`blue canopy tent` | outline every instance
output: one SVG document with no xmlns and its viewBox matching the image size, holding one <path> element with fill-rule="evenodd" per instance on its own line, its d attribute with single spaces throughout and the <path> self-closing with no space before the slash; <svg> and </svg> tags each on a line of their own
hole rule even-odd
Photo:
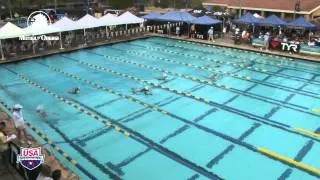
<svg viewBox="0 0 320 180">
<path fill-rule="evenodd" d="M 194 19 L 196 20 L 191 21 L 192 24 L 201 25 L 210 25 L 222 23 L 221 22 L 220 20 L 213 19 L 207 16 L 203 16 L 201 17 Z"/>
<path fill-rule="evenodd" d="M 283 27 L 287 26 L 287 22 L 284 21 L 275 15 L 273 14 L 262 20 L 257 24 L 262 25 L 271 26 L 275 26 L 279 27 L 277 26 Z"/>
<path fill-rule="evenodd" d="M 305 19 L 305 18 L 301 16 L 302 17 L 300 17 L 293 21 L 287 24 L 289 26 L 287 27 L 296 28 L 304 28 L 310 30 L 316 29 L 316 26 L 315 25 L 311 23 L 306 20 Z"/>
<path fill-rule="evenodd" d="M 155 20 L 163 14 L 156 12 L 152 12 L 144 16 L 142 16 L 143 19 L 150 20 Z"/>
<path fill-rule="evenodd" d="M 249 11 L 248 13 L 247 13 L 238 19 L 234 20 L 233 22 L 237 24 L 248 24 L 253 26 L 253 31 L 254 33 L 255 25 L 256 25 L 260 23 L 260 20 L 252 15 Z"/>
<path fill-rule="evenodd" d="M 281 34 L 281 28 L 283 28 L 287 26 L 287 22 L 284 21 L 275 15 L 273 15 L 275 14 L 271 15 L 266 18 L 261 20 L 258 24 L 258 25 L 263 26 L 268 26 L 279 27 L 279 34 Z"/>
<path fill-rule="evenodd" d="M 161 21 L 176 22 L 182 22 L 189 23 L 194 20 L 197 19 L 189 13 L 187 12 L 174 11 L 170 11 L 166 13 L 165 14 L 160 16 L 157 18 L 156 19 Z"/>
<path fill-rule="evenodd" d="M 187 12 L 175 11 L 170 11 L 161 16 L 157 18 L 156 19 L 160 21 L 177 22 L 186 22 L 184 23 L 191 24 L 189 23 L 197 18 L 191 15 L 191 14 Z M 190 33 L 189 30 L 189 25 L 188 26 L 188 34 Z"/>
<path fill-rule="evenodd" d="M 252 15 L 249 11 L 248 13 L 247 13 L 238 19 L 237 19 L 233 21 L 234 23 L 245 24 L 250 24 L 255 25 L 261 22 L 260 21 L 260 20 Z"/>
</svg>

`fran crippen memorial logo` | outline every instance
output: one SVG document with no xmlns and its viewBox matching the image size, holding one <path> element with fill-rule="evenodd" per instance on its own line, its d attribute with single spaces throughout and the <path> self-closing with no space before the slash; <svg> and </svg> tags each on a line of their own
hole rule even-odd
<svg viewBox="0 0 320 180">
<path fill-rule="evenodd" d="M 29 16 L 27 20 L 27 26 L 34 26 L 38 27 L 45 26 L 51 24 L 51 22 L 50 18 L 48 14 L 42 11 L 34 11 L 36 12 L 32 12 Z"/>
<path fill-rule="evenodd" d="M 34 11 L 28 16 L 27 21 L 27 27 L 26 29 L 27 33 L 32 33 L 30 34 L 36 33 L 34 34 L 40 33 L 44 31 L 44 33 L 48 33 L 47 32 L 46 30 L 51 23 L 51 21 L 50 17 L 46 12 L 42 11 Z M 33 35 L 29 36 L 23 36 L 19 37 L 19 40 L 34 40 L 32 41 L 41 40 L 59 40 L 59 36 L 54 36 L 40 35 L 36 36 Z"/>
<path fill-rule="evenodd" d="M 42 155 L 40 146 L 39 148 L 22 148 L 20 149 L 20 153 L 17 158 L 17 163 L 19 163 L 24 167 L 29 170 L 32 170 L 36 168 L 42 164 L 43 162 L 44 164 L 44 155 Z"/>
</svg>

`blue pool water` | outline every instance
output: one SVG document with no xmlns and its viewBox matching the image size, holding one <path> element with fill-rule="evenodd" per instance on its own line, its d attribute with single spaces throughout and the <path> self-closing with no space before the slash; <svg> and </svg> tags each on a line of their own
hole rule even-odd
<svg viewBox="0 0 320 180">
<path fill-rule="evenodd" d="M 25 119 L 68 155 L 69 161 L 65 158 L 29 128 L 28 131 L 59 158 L 61 162 L 83 179 L 108 179 L 112 178 L 131 179 L 210 179 L 218 178 L 231 179 L 305 179 L 318 179 L 320 175 L 303 168 L 298 168 L 276 158 L 272 158 L 258 150 L 262 148 L 304 164 L 319 171 L 320 167 L 320 138 L 315 136 L 320 133 L 320 115 L 311 111 L 320 107 L 320 65 L 316 63 L 297 61 L 285 58 L 176 40 L 156 37 L 61 54 L 30 60 L 19 63 L 0 65 L 0 99 L 10 106 L 20 102 L 24 107 Z M 147 85 L 152 89 L 153 96 L 132 93 L 130 88 L 140 88 Z M 36 113 L 36 108 L 40 104 L 44 105 L 49 117 L 43 121 Z M 78 95 L 69 94 L 68 90 L 74 87 L 80 87 L 82 92 Z M 168 81 L 157 80 L 164 73 L 168 74 Z M 214 74 L 218 75 L 215 83 L 209 78 Z M 82 168 L 71 163 L 70 159 L 75 160 Z M 113 122 L 111 126 L 105 122 Z"/>
</svg>

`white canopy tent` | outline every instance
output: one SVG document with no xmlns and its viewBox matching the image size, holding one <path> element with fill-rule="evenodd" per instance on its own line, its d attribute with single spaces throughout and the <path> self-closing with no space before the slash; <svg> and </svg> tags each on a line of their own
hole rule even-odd
<svg viewBox="0 0 320 180">
<path fill-rule="evenodd" d="M 4 60 L 4 53 L 3 51 L 1 39 L 5 39 L 14 38 L 25 35 L 27 35 L 27 34 L 24 30 L 17 26 L 9 22 L 8 21 L 0 30 L 0 47 L 1 55 L 1 59 Z"/>
<path fill-rule="evenodd" d="M 81 29 L 85 29 L 97 27 L 101 26 L 101 25 L 98 19 L 88 14 L 87 14 L 81 18 L 80 19 L 76 21 L 77 26 L 81 27 Z"/>
<path fill-rule="evenodd" d="M 53 24 L 49 25 L 56 28 L 59 28 L 60 30 L 59 37 L 60 35 L 60 49 L 63 49 L 62 42 L 62 32 L 68 31 L 79 30 L 77 29 L 82 29 L 75 21 L 68 19 L 70 18 L 64 17 L 63 18 Z"/>
<path fill-rule="evenodd" d="M 15 25 L 10 22 L 6 23 L 0 30 L 0 39 L 4 39 L 15 38 L 20 36 L 27 35 L 27 34 L 24 30 L 19 27 Z"/>
<path fill-rule="evenodd" d="M 102 26 L 98 19 L 88 14 L 87 14 L 81 18 L 80 19 L 76 21 L 77 26 L 82 27 L 80 28 L 84 30 L 84 37 L 86 37 L 86 29 L 91 28 L 99 27 Z M 86 45 L 86 42 L 85 43 Z"/>
<path fill-rule="evenodd" d="M 60 32 L 60 29 L 56 28 L 46 24 L 42 24 L 38 25 L 36 24 L 34 25 L 29 26 L 25 28 L 24 29 L 26 33 L 27 31 L 27 34 L 35 36 L 38 35 L 42 35 L 55 33 Z M 35 53 L 35 49 L 34 40 L 32 40 L 33 48 L 33 53 Z"/>
<path fill-rule="evenodd" d="M 29 26 L 25 28 L 24 29 L 25 32 L 30 35 L 41 35 L 55 33 L 60 32 L 60 29 L 49 25 L 32 25 L 30 26 Z"/>
<path fill-rule="evenodd" d="M 101 25 L 104 26 L 114 25 L 118 25 L 119 23 L 118 17 L 109 13 L 107 14 L 102 17 L 98 19 Z"/>
<path fill-rule="evenodd" d="M 119 24 L 134 24 L 143 23 L 144 21 L 144 19 L 142 18 L 140 18 L 134 15 L 128 11 L 118 17 L 117 19 Z"/>
<path fill-rule="evenodd" d="M 109 13 L 103 16 L 104 17 L 99 18 L 99 23 L 100 21 L 101 26 L 105 26 L 105 30 L 107 34 L 108 31 L 108 28 L 106 27 L 110 26 L 117 25 L 119 24 L 118 17 L 115 15 L 113 15 Z"/>
<path fill-rule="evenodd" d="M 50 26 L 60 29 L 61 32 L 67 31 L 71 31 L 81 29 L 83 28 L 80 26 L 74 21 L 66 17 L 64 17 L 62 18 L 53 24 L 50 25 Z"/>
</svg>

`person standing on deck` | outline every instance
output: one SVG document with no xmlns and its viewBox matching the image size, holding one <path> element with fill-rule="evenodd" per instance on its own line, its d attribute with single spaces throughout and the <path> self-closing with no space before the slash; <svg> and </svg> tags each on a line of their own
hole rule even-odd
<svg viewBox="0 0 320 180">
<path fill-rule="evenodd" d="M 13 119 L 15 127 L 17 131 L 17 133 L 18 139 L 22 142 L 20 143 L 24 144 L 26 139 L 27 141 L 27 143 L 30 144 L 32 143 L 27 139 L 27 134 L 25 130 L 25 123 L 22 112 L 22 108 L 23 108 L 20 104 L 16 104 L 13 109 Z"/>
<path fill-rule="evenodd" d="M 264 45 L 267 52 L 269 49 L 269 36 L 270 38 L 268 31 L 264 36 Z"/>
<path fill-rule="evenodd" d="M 180 36 L 180 26 L 177 26 L 176 29 L 176 35 L 179 36 Z"/>
<path fill-rule="evenodd" d="M 5 168 L 8 168 L 9 166 L 9 160 L 10 154 L 9 147 L 8 143 L 12 140 L 16 138 L 14 134 L 10 136 L 7 136 L 6 129 L 6 123 L 3 121 L 1 121 L 0 124 L 0 156 L 2 161 L 1 164 L 3 164 Z"/>
<path fill-rule="evenodd" d="M 209 41 L 213 41 L 213 37 L 214 31 L 212 26 L 208 31 L 208 39 Z"/>
</svg>

